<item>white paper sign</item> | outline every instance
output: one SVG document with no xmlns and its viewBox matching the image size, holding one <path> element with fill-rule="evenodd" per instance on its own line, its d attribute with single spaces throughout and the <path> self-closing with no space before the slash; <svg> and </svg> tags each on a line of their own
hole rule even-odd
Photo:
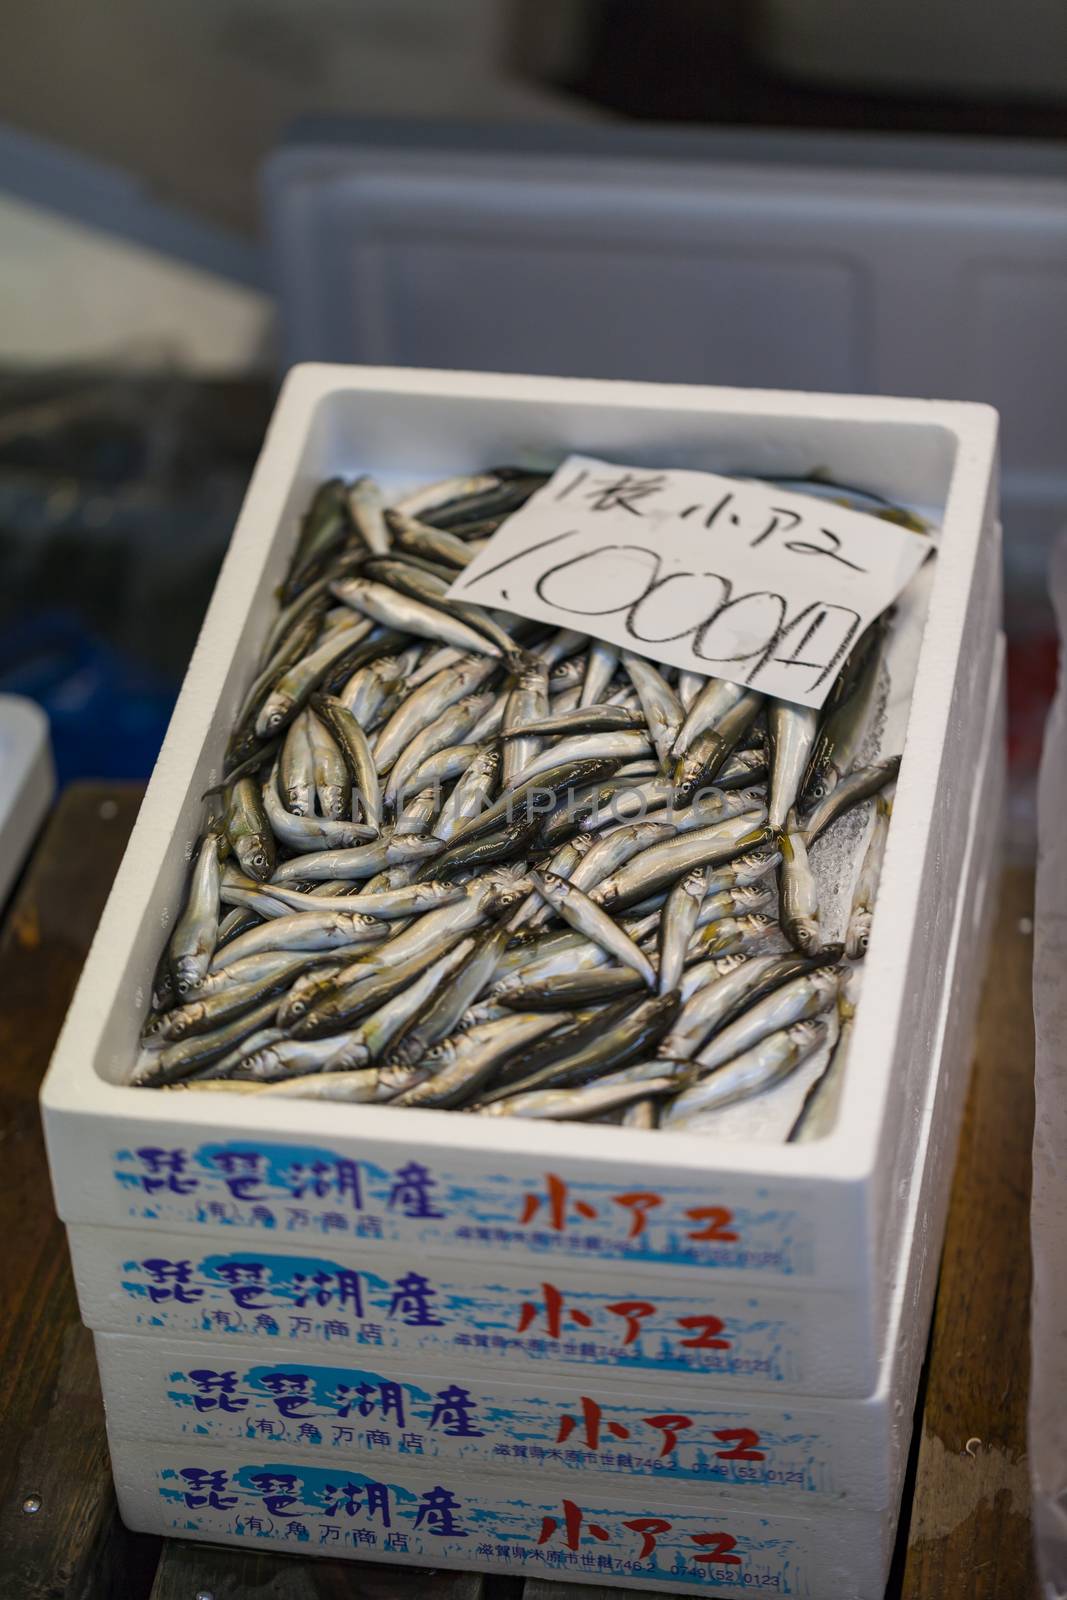
<svg viewBox="0 0 1067 1600">
<path fill-rule="evenodd" d="M 814 707 L 821 706 L 848 651 L 867 625 L 897 597 L 933 548 L 930 539 L 889 522 L 829 502 L 709 473 L 624 467 L 572 455 L 523 508 L 505 520 L 448 592 L 452 597 L 588 633 L 658 661 L 751 685 L 773 696 Z"/>
</svg>

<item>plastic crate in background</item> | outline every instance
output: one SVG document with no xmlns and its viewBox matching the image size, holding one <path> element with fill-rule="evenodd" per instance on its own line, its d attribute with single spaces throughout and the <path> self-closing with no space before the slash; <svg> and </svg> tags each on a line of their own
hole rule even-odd
<svg viewBox="0 0 1067 1600">
<path fill-rule="evenodd" d="M 314 122 L 267 163 L 264 196 L 285 361 L 318 360 L 979 400 L 1001 411 L 1009 625 L 1013 598 L 1043 600 L 1047 549 L 1067 510 L 1067 152 L 1047 145 L 909 137 L 606 128 L 494 128 L 429 123 Z"/>
</svg>

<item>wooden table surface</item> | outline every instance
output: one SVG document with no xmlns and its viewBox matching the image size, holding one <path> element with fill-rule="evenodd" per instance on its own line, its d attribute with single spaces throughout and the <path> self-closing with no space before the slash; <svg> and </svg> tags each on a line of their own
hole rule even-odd
<svg viewBox="0 0 1067 1600">
<path fill-rule="evenodd" d="M 38 1088 L 139 804 L 141 788 L 82 784 L 65 791 L 44 832 L 0 933 L 0 1419 L 0 1596 L 5 1600 L 314 1600 L 358 1594 L 364 1600 L 621 1600 L 637 1591 L 313 1560 L 161 1540 L 127 1532 L 116 1514 L 91 1337 L 80 1322 L 62 1227 L 52 1206 L 37 1104 Z M 1034 1594 L 1025 1439 L 1030 1271 L 1028 1243 L 1033 1047 L 1030 980 L 1032 876 L 1020 868 L 1006 872 L 953 1191 L 939 1287 L 889 1595 L 895 1600 L 1029 1600 Z"/>
</svg>

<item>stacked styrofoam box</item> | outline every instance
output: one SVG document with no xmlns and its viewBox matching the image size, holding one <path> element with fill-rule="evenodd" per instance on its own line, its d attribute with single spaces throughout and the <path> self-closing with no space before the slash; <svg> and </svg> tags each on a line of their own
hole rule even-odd
<svg viewBox="0 0 1067 1600">
<path fill-rule="evenodd" d="M 723 1593 L 750 1586 L 839 1599 L 879 1595 L 891 1545 L 963 1090 L 1002 780 L 1002 675 L 993 415 L 980 407 L 737 391 L 317 367 L 294 372 L 280 402 L 165 746 L 42 1095 L 55 1189 L 69 1233 L 83 1316 L 96 1333 L 121 1508 L 132 1527 L 331 1554 Z M 566 1124 L 547 1127 L 437 1113 L 149 1093 L 124 1088 L 158 948 L 180 902 L 203 790 L 212 783 L 310 489 L 334 471 L 372 470 L 390 487 L 536 452 L 572 449 L 621 460 L 789 475 L 823 463 L 835 478 L 919 502 L 937 513 L 941 537 L 871 948 L 838 1124 L 825 1140 L 787 1148 Z"/>
</svg>

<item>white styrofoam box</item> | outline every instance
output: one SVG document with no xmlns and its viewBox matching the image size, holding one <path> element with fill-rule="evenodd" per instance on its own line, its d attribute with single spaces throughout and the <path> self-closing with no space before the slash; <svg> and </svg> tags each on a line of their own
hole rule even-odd
<svg viewBox="0 0 1067 1600">
<path fill-rule="evenodd" d="M 388 1352 L 401 1363 L 444 1369 L 457 1362 L 527 1374 L 537 1371 L 587 1377 L 592 1370 L 632 1379 L 657 1374 L 706 1379 L 724 1388 L 779 1388 L 798 1393 L 833 1395 L 866 1394 L 875 1381 L 882 1331 L 870 1332 L 855 1293 L 830 1288 L 813 1295 L 792 1287 L 750 1285 L 691 1273 L 649 1279 L 617 1265 L 610 1275 L 590 1274 L 583 1263 L 540 1264 L 341 1252 L 326 1239 L 241 1241 L 137 1229 L 67 1226 L 82 1318 L 95 1331 L 248 1337 L 271 1349 L 281 1336 L 310 1349 L 360 1347 Z"/>
<path fill-rule="evenodd" d="M 901 1192 L 907 1215 L 899 1246 L 884 1350 L 875 1389 L 861 1401 L 786 1400 L 757 1390 L 727 1395 L 668 1373 L 620 1386 L 611 1374 L 568 1385 L 498 1378 L 484 1371 L 410 1375 L 410 1370 L 370 1347 L 297 1357 L 291 1348 L 262 1349 L 245 1340 L 214 1337 L 196 1340 L 97 1334 L 96 1346 L 113 1445 L 122 1454 L 127 1438 L 237 1447 L 254 1440 L 272 1449 L 346 1463 L 353 1457 L 461 1465 L 472 1471 L 543 1472 L 570 1481 L 574 1494 L 591 1475 L 655 1478 L 657 1494 L 678 1498 L 720 1489 L 749 1498 L 765 1495 L 817 1507 L 825 1501 L 875 1511 L 895 1504 L 899 1496 L 937 1269 L 937 1254 L 947 1195 L 940 1174 L 952 1158 L 969 1061 L 975 987 L 983 972 L 1004 791 L 1004 649 L 1001 641 L 989 697 L 981 760 L 977 766 L 950 968 L 938 1031 L 939 1072 L 930 1074 L 910 1175 Z M 647 1418 L 690 1417 L 670 1450 L 664 1433 Z M 472 1407 L 437 1411 L 457 1384 L 466 1390 Z M 592 1439 L 583 1399 L 596 1403 L 599 1439 Z M 576 1426 L 560 1438 L 562 1416 L 574 1417 Z"/>
<path fill-rule="evenodd" d="M 240 1450 L 110 1439 L 120 1514 L 133 1531 L 314 1555 L 491 1572 L 715 1596 L 753 1590 L 831 1600 L 880 1600 L 896 1522 L 895 1512 L 827 1509 L 816 1517 L 716 1501 L 679 1503 L 665 1493 L 650 1502 L 636 1485 L 602 1477 L 579 1492 L 545 1479 L 475 1478 L 453 1464 L 367 1463 L 329 1465 L 251 1445 Z"/>
<path fill-rule="evenodd" d="M 47 717 L 35 703 L 21 696 L 0 695 L 0 907 L 5 900 L 52 800 L 55 784 Z"/>
<path fill-rule="evenodd" d="M 96 1348 L 110 1429 L 119 1438 L 244 1448 L 251 1442 L 271 1450 L 345 1463 L 356 1457 L 394 1465 L 415 1460 L 441 1472 L 455 1466 L 474 1473 L 545 1473 L 570 1483 L 562 1492 L 580 1495 L 591 1477 L 655 1480 L 623 1491 L 675 1496 L 728 1488 L 747 1495 L 772 1494 L 810 1507 L 826 1501 L 879 1510 L 891 1499 L 887 1478 L 889 1421 L 881 1394 L 872 1402 L 782 1401 L 759 1392 L 720 1397 L 670 1374 L 609 1387 L 592 1374 L 583 1385 L 497 1378 L 482 1363 L 472 1372 L 415 1372 L 366 1350 L 356 1355 L 318 1351 L 301 1361 L 286 1347 L 266 1352 L 249 1343 L 161 1338 L 151 1333 L 146 1337 L 97 1333 Z"/>
<path fill-rule="evenodd" d="M 624 1266 L 632 1282 L 699 1267 L 711 1295 L 748 1285 L 786 1305 L 799 1290 L 818 1287 L 853 1297 L 869 1354 L 877 1349 L 900 1210 L 892 1194 L 901 1129 L 912 1127 L 925 1095 L 925 1031 L 939 1007 L 966 834 L 964 780 L 980 749 L 999 602 L 995 509 L 995 416 L 985 408 L 949 404 L 493 376 L 306 367 L 288 378 L 163 749 L 41 1095 L 58 1209 L 66 1222 L 202 1235 L 202 1255 L 251 1236 L 298 1245 L 306 1219 L 325 1250 L 388 1251 L 409 1265 L 443 1256 L 471 1257 L 484 1277 L 501 1262 L 528 1281 Z M 853 1056 L 836 1129 L 818 1144 L 778 1147 L 629 1130 L 534 1124 L 369 1106 L 348 1117 L 335 1107 L 289 1101 L 282 1112 L 255 1097 L 168 1095 L 125 1087 L 157 954 L 183 897 L 187 863 L 202 819 L 201 792 L 217 779 L 225 739 L 269 619 L 300 516 L 317 481 L 337 471 L 372 470 L 390 487 L 532 453 L 557 457 L 574 448 L 629 461 L 791 475 L 819 461 L 836 479 L 931 506 L 942 527 Z M 623 1198 L 636 1192 L 654 1196 L 641 1227 Z"/>
<path fill-rule="evenodd" d="M 286 357 L 587 375 L 603 377 L 935 396 L 990 402 L 1001 410 L 1009 570 L 1043 590 L 1048 544 L 1067 511 L 1067 179 L 1061 150 L 1012 142 L 923 139 L 622 128 L 541 132 L 512 149 L 505 131 L 495 141 L 377 126 L 355 124 L 349 141 L 295 143 L 275 154 L 266 170 L 265 197 Z M 785 5 L 799 32 L 812 26 L 816 8 Z"/>
</svg>

